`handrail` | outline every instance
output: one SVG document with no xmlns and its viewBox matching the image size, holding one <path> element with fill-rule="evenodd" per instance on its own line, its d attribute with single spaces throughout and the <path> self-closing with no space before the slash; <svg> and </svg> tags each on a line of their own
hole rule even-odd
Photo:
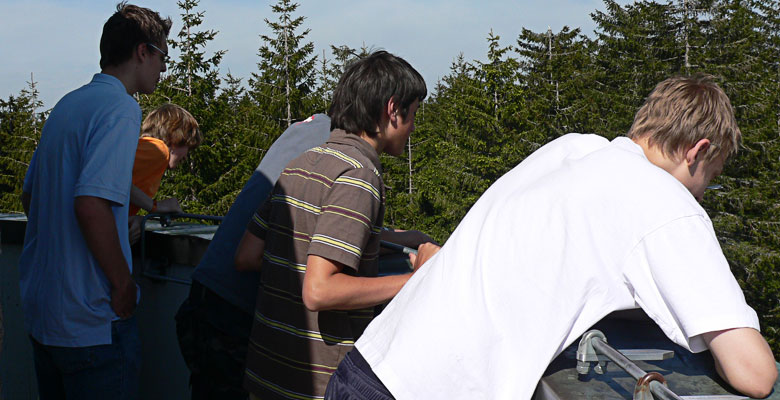
<svg viewBox="0 0 780 400">
<path fill-rule="evenodd" d="M 168 227 L 173 219 L 187 218 L 194 219 L 218 221 L 222 221 L 225 217 L 198 214 L 182 213 L 151 213 L 144 216 L 141 223 L 141 234 L 140 238 L 141 246 L 140 254 L 141 262 L 141 268 L 139 272 L 142 276 L 155 280 L 164 281 L 188 285 L 192 285 L 190 280 L 161 275 L 147 270 L 146 265 L 146 251 L 145 244 L 146 224 L 149 219 L 157 219 L 163 227 Z M 417 254 L 416 250 L 402 245 L 386 241 L 380 241 L 380 246 L 392 250 L 407 254 Z"/>
<path fill-rule="evenodd" d="M 654 394 L 658 399 L 667 400 L 683 400 L 666 386 L 663 376 L 657 373 L 648 373 L 640 368 L 626 357 L 619 351 L 607 344 L 606 339 L 603 333 L 597 330 L 592 330 L 585 333 L 580 341 L 577 353 L 577 370 L 579 374 L 587 374 L 589 367 L 589 355 L 600 353 L 606 356 L 638 381 L 635 387 L 634 395 L 634 399 L 652 399 Z M 594 370 L 598 373 L 603 373 L 603 362 L 599 361 Z M 653 394 L 647 397 L 647 389 Z"/>
<path fill-rule="evenodd" d="M 184 213 L 151 213 L 144 216 L 141 223 L 141 234 L 140 238 L 141 244 L 140 256 L 141 260 L 141 270 L 138 272 L 143 276 L 155 280 L 182 284 L 187 285 L 191 285 L 191 280 L 184 279 L 166 276 L 148 271 L 146 267 L 145 231 L 145 225 L 148 220 L 153 218 L 158 219 L 163 227 L 168 227 L 173 219 L 184 218 L 217 221 L 222 221 L 225 217 L 207 215 Z"/>
</svg>

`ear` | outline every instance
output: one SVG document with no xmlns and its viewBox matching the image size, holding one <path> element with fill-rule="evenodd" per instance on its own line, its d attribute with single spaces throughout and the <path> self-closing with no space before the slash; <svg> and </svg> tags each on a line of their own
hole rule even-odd
<svg viewBox="0 0 780 400">
<path fill-rule="evenodd" d="M 685 153 L 685 162 L 688 167 L 693 167 L 698 160 L 697 157 L 703 157 L 706 153 L 710 145 L 710 139 L 702 139 L 697 142 L 689 149 Z"/>
<path fill-rule="evenodd" d="M 140 43 L 135 47 L 134 52 L 134 56 L 138 61 L 139 63 L 144 61 L 149 55 L 150 51 L 145 43 Z"/>
<path fill-rule="evenodd" d="M 393 96 L 387 101 L 386 113 L 389 121 L 393 123 L 397 121 L 399 109 L 400 109 L 399 105 L 396 101 L 395 97 Z"/>
</svg>

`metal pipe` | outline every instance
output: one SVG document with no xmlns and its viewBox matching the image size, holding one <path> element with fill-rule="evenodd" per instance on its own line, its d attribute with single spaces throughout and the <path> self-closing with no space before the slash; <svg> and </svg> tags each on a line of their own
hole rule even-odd
<svg viewBox="0 0 780 400">
<path fill-rule="evenodd" d="M 593 348 L 597 351 L 607 356 L 635 379 L 639 380 L 648 374 L 615 349 L 610 346 L 600 338 L 594 337 L 591 341 Z M 649 387 L 653 395 L 664 400 L 683 400 L 668 388 L 668 387 L 657 381 L 650 381 Z"/>
<path fill-rule="evenodd" d="M 628 373 L 635 379 L 638 380 L 647 374 L 622 354 L 610 346 L 600 338 L 594 337 L 591 341 L 593 348 L 597 351 L 607 356 L 620 367 Z"/>
<path fill-rule="evenodd" d="M 407 254 L 417 254 L 417 250 L 398 244 L 382 240 L 381 242 L 380 240 L 380 246 L 386 248 Z"/>
</svg>

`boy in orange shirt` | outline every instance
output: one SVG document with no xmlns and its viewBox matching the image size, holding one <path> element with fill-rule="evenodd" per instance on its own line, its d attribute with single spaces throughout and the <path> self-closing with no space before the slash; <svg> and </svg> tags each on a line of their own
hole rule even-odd
<svg viewBox="0 0 780 400">
<path fill-rule="evenodd" d="M 189 151 L 197 147 L 202 141 L 202 136 L 197 122 L 193 116 L 183 108 L 174 104 L 165 104 L 152 111 L 144 120 L 137 148 L 133 170 L 132 179 L 130 215 L 136 215 L 141 208 L 149 212 L 182 212 L 181 208 L 176 198 L 168 198 L 158 202 L 152 199 L 159 188 L 162 176 L 166 170 L 175 168 L 186 158 Z"/>
<path fill-rule="evenodd" d="M 186 158 L 189 151 L 195 148 L 201 143 L 203 138 L 196 120 L 190 113 L 180 106 L 170 103 L 161 106 L 154 110 L 144 119 L 136 152 L 132 175 L 132 182 L 129 211 L 129 233 L 131 245 L 135 243 L 140 237 L 141 218 L 135 216 L 141 208 L 149 212 L 172 213 L 178 213 L 182 212 L 178 199 L 174 198 L 168 198 L 158 202 L 152 199 L 159 189 L 162 176 L 166 170 L 175 168 Z"/>
</svg>

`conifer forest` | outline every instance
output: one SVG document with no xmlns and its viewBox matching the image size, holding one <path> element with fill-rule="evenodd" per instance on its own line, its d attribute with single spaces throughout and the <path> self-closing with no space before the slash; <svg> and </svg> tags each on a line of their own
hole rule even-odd
<svg viewBox="0 0 780 400">
<path fill-rule="evenodd" d="M 417 114 L 416 128 L 402 157 L 382 157 L 384 180 L 387 187 L 385 226 L 421 230 L 443 243 L 474 202 L 499 177 L 545 143 L 569 132 L 597 133 L 610 139 L 626 133 L 638 108 L 654 86 L 669 76 L 702 72 L 714 75 L 734 106 L 743 138 L 738 155 L 728 162 L 722 175 L 713 182 L 723 187 L 706 193 L 702 204 L 711 217 L 722 247 L 750 305 L 758 312 L 764 336 L 780 358 L 780 0 L 697 0 L 639 1 L 623 6 L 612 0 L 604 0 L 604 11 L 593 11 L 596 33 L 583 33 L 577 26 L 539 32 L 523 29 L 518 37 L 502 37 L 500 32 L 485 32 L 485 55 L 482 60 L 469 60 L 455 54 L 449 72 L 435 84 Z M 204 47 L 220 33 L 200 27 L 209 14 L 194 0 L 179 0 L 180 18 L 169 38 L 169 47 L 178 49 L 180 56 L 173 60 L 154 94 L 137 97 L 144 114 L 165 102 L 174 102 L 189 110 L 199 121 L 205 140 L 179 168 L 166 172 L 157 198 L 177 196 L 185 212 L 223 216 L 272 143 L 289 125 L 328 109 L 330 94 L 345 67 L 352 60 L 374 49 L 331 44 L 329 53 L 316 54 L 304 19 L 293 0 L 277 0 L 265 20 L 271 34 L 258 36 L 257 69 L 249 76 L 236 77 L 219 69 L 225 50 L 207 54 Z M 0 212 L 22 212 L 20 196 L 24 176 L 47 116 L 32 78 L 23 91 L 0 101 Z"/>
</svg>

